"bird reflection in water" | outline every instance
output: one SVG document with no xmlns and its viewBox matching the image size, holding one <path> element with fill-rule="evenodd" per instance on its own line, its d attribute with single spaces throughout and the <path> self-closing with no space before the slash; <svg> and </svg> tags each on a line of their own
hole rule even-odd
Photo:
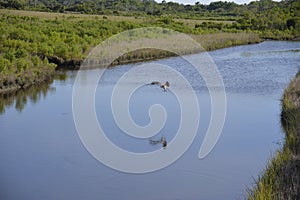
<svg viewBox="0 0 300 200">
<path fill-rule="evenodd" d="M 167 146 L 167 142 L 165 137 L 163 135 L 160 140 L 156 140 L 150 139 L 149 141 L 151 145 L 163 144 L 162 145 L 162 146 L 165 150 Z"/>
</svg>

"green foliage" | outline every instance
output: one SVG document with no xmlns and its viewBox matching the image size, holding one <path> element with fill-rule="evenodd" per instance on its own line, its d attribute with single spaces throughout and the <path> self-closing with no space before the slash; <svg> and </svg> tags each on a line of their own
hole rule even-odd
<svg viewBox="0 0 300 200">
<path fill-rule="evenodd" d="M 246 31 L 252 30 L 260 34 L 263 38 L 282 39 L 289 39 L 294 37 L 300 35 L 300 0 L 287 0 L 279 2 L 268 0 L 253 1 L 248 4 L 241 5 L 231 2 L 221 1 L 213 2 L 208 5 L 204 5 L 198 2 L 193 5 L 185 5 L 173 2 L 167 2 L 157 3 L 152 0 L 116 0 L 112 1 L 96 0 L 71 0 L 67 1 L 57 0 L 37 0 L 33 1 L 17 0 L 0 0 L 0 7 L 8 8 L 36 10 L 42 11 L 63 12 L 112 15 L 137 16 L 153 16 L 160 17 L 158 22 L 154 24 L 164 27 L 173 28 L 179 31 L 192 33 L 209 33 L 219 31 L 227 32 Z M 222 22 L 218 23 L 207 23 L 199 24 L 194 28 L 197 30 L 189 30 L 184 27 L 180 29 L 180 24 L 175 24 L 173 20 L 177 18 L 226 20 L 230 19 L 236 22 L 231 24 L 226 24 Z M 28 39 L 28 35 L 23 32 L 11 32 L 11 39 Z M 108 36 L 112 34 L 106 32 L 102 34 Z M 107 19 L 107 16 L 103 16 L 103 19 Z M 129 29 L 134 27 L 128 27 Z"/>
<path fill-rule="evenodd" d="M 195 24 L 195 29 L 199 32 L 208 31 L 206 32 L 217 31 L 235 32 L 242 31 L 250 31 L 254 32 L 259 33 L 261 37 L 265 38 L 276 39 L 290 39 L 296 37 L 300 35 L 300 19 L 299 15 L 300 11 L 300 0 L 292 1 L 293 0 L 278 2 L 274 2 L 270 0 L 260 0 L 262 1 L 252 2 L 248 5 L 238 6 L 234 6 L 233 5 L 234 9 L 239 9 L 243 16 L 237 19 L 232 24 L 221 22 L 204 22 L 200 24 Z M 216 2 L 210 4 L 209 7 L 224 7 L 223 3 Z"/>
<path fill-rule="evenodd" d="M 279 2 L 274 2 L 270 0 L 262 0 L 258 2 L 251 2 L 248 6 L 251 10 L 245 13 L 244 17 L 237 21 L 236 27 L 241 29 L 245 29 L 259 31 L 262 37 L 276 39 L 287 39 L 292 38 L 300 34 L 300 22 L 299 18 L 300 8 L 300 0 L 290 0 Z"/>
<path fill-rule="evenodd" d="M 66 1 L 58 0 L 36 0 L 32 1 L 18 0 L 11 0 L 12 3 L 7 3 L 7 0 L 0 0 L 0 6 L 7 8 L 22 9 L 26 8 L 31 10 L 59 12 L 69 12 L 91 14 L 120 15 L 133 16 L 137 15 L 142 16 L 148 15 L 159 16 L 165 16 L 170 15 L 182 18 L 190 18 L 216 15 L 229 16 L 234 16 L 239 15 L 238 12 L 239 5 L 232 2 L 214 2 L 209 5 L 203 5 L 198 3 L 195 5 L 185 5 L 174 2 L 166 2 L 158 3 L 153 0 L 112 0 L 108 1 L 102 0 L 70 0 Z"/>
</svg>

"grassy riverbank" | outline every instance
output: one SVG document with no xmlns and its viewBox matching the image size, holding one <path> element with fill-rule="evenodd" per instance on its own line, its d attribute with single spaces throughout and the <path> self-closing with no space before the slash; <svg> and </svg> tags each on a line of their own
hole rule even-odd
<svg viewBox="0 0 300 200">
<path fill-rule="evenodd" d="M 208 34 L 195 34 L 195 30 L 200 28 L 192 28 L 189 24 L 182 21 L 175 21 L 171 19 L 159 18 L 138 18 L 130 17 L 112 16 L 72 14 L 48 13 L 28 11 L 0 10 L 0 93 L 6 92 L 42 82 L 51 78 L 57 68 L 62 68 L 73 69 L 79 66 L 92 48 L 113 35 L 136 28 L 149 27 L 159 27 L 166 28 L 181 32 L 189 35 L 202 45 L 204 49 L 211 50 L 236 45 L 255 43 L 259 42 L 260 38 L 257 34 L 246 32 L 227 33 L 216 31 L 212 31 Z M 121 56 L 114 64 L 120 64 L 162 58 L 173 55 L 169 52 L 151 49 L 136 51 L 126 55 Z"/>
<path fill-rule="evenodd" d="M 300 154 L 299 156 L 300 148 L 300 73 L 299 71 L 295 78 L 289 85 L 284 92 L 282 100 L 282 106 L 281 123 L 286 135 L 285 139 L 285 143 L 282 150 L 277 152 L 276 156 L 271 160 L 264 173 L 257 182 L 254 190 L 249 193 L 248 200 L 290 200 L 299 199 L 300 195 L 300 175 L 299 171 L 300 167 Z"/>
</svg>

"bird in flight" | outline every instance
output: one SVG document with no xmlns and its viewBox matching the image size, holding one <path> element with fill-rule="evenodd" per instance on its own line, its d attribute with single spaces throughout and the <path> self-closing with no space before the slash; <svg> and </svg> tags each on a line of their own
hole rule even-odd
<svg viewBox="0 0 300 200">
<path fill-rule="evenodd" d="M 170 85 L 168 81 L 165 82 L 165 84 L 160 83 L 162 82 L 155 81 L 150 83 L 152 84 L 150 85 L 158 85 L 165 91 L 167 91 L 167 89 Z"/>
</svg>

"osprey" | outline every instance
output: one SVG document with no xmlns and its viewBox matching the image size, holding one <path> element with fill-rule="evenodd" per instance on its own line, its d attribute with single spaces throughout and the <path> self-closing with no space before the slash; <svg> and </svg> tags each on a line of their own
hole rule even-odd
<svg viewBox="0 0 300 200">
<path fill-rule="evenodd" d="M 170 85 L 168 81 L 166 81 L 165 84 L 163 84 L 157 81 L 153 81 L 155 82 L 151 82 L 151 85 L 158 85 L 162 88 L 163 88 L 164 91 L 168 91 L 166 90 Z"/>
</svg>

